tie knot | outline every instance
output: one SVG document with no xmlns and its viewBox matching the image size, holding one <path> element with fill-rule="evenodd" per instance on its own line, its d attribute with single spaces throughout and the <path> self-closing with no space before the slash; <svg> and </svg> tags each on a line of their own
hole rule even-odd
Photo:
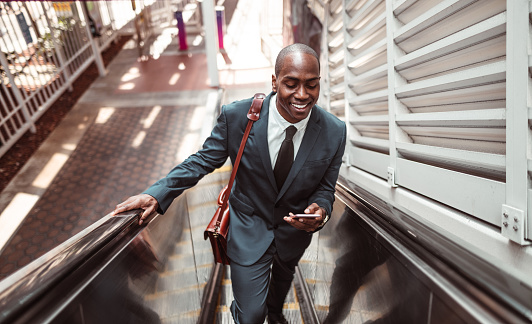
<svg viewBox="0 0 532 324">
<path fill-rule="evenodd" d="M 292 125 L 286 128 L 286 135 L 285 140 L 292 140 L 293 137 L 297 131 L 297 128 L 294 126 Z"/>
</svg>

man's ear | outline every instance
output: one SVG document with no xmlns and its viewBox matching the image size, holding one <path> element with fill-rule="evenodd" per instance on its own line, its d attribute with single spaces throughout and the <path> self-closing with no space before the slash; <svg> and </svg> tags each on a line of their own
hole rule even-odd
<svg viewBox="0 0 532 324">
<path fill-rule="evenodd" d="M 272 76 L 272 90 L 273 92 L 277 92 L 276 79 L 275 75 L 273 73 Z"/>
</svg>

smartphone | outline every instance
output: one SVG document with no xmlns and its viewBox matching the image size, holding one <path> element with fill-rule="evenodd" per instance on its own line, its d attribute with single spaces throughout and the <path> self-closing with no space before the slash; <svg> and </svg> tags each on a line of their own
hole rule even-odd
<svg viewBox="0 0 532 324">
<path fill-rule="evenodd" d="M 318 214 L 295 214 L 294 217 L 299 218 L 318 218 L 321 216 Z"/>
</svg>

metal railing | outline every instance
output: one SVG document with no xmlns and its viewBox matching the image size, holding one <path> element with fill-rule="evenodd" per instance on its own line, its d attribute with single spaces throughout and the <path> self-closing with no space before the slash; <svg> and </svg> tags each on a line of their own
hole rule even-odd
<svg viewBox="0 0 532 324">
<path fill-rule="evenodd" d="M 74 81 L 92 62 L 96 62 L 101 75 L 105 73 L 101 54 L 116 38 L 123 27 L 138 16 L 132 5 L 144 9 L 155 1 L 146 1 L 80 2 L 61 2 L 17 1 L 0 3 L 0 141 L 0 156 L 5 154 L 27 130 L 35 131 L 35 122 L 58 98 L 66 90 L 71 88 Z"/>
<path fill-rule="evenodd" d="M 106 72 L 100 55 L 116 38 L 123 29 L 129 31 L 134 27 L 140 51 L 153 32 L 154 22 L 158 25 L 170 25 L 173 21 L 173 11 L 186 8 L 193 15 L 187 18 L 187 26 L 197 29 L 201 29 L 201 19 L 196 0 L 167 0 L 163 1 L 145 0 L 138 1 L 66 2 L 24 1 L 0 2 L 0 157 L 4 155 L 26 131 L 36 132 L 35 123 L 42 115 L 67 89 L 72 90 L 72 84 L 86 68 L 95 61 L 101 76 Z"/>
</svg>

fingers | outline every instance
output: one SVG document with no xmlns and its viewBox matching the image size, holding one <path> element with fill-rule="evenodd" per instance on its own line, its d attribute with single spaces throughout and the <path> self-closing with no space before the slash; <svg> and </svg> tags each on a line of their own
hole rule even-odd
<svg viewBox="0 0 532 324">
<path fill-rule="evenodd" d="M 315 230 L 319 225 L 322 222 L 318 220 L 320 219 L 318 218 L 301 218 L 297 217 L 292 213 L 290 213 L 289 216 L 284 216 L 284 220 L 292 226 L 300 230 L 305 230 L 303 231 L 311 232 Z"/>
<path fill-rule="evenodd" d="M 149 195 L 145 194 L 133 196 L 123 202 L 117 205 L 115 209 L 111 215 L 113 216 L 130 210 L 139 209 L 143 209 L 143 211 L 140 215 L 138 224 L 141 225 L 146 219 L 150 219 L 151 216 L 157 213 L 158 205 L 157 200 L 153 197 Z"/>
<path fill-rule="evenodd" d="M 304 213 L 310 214 L 314 213 L 318 214 L 318 212 L 321 216 L 321 208 L 315 203 L 313 203 L 305 209 Z"/>
<path fill-rule="evenodd" d="M 306 220 L 299 218 L 300 219 L 296 218 L 285 217 L 285 221 L 288 223 L 292 226 L 300 230 L 303 230 L 308 232 L 312 232 L 318 226 L 311 225 L 310 220 Z"/>
<path fill-rule="evenodd" d="M 133 197 L 129 197 L 128 199 L 121 203 L 116 206 L 112 213 L 112 216 L 115 216 L 117 214 L 130 210 L 138 208 L 134 202 L 137 196 L 131 196 Z"/>
<path fill-rule="evenodd" d="M 324 217 L 325 217 L 325 213 L 323 209 L 315 203 L 313 203 L 305 209 L 303 213 L 310 214 L 318 214 L 321 216 L 317 218 L 297 218 L 294 214 L 290 212 L 288 216 L 284 217 L 284 220 L 292 226 L 300 230 L 304 230 L 308 232 L 312 232 L 316 230 L 322 222 Z"/>
<path fill-rule="evenodd" d="M 151 206 L 147 208 L 141 213 L 139 220 L 139 225 L 142 225 L 145 220 L 151 218 L 150 216 L 156 212 L 156 209 Z"/>
</svg>

